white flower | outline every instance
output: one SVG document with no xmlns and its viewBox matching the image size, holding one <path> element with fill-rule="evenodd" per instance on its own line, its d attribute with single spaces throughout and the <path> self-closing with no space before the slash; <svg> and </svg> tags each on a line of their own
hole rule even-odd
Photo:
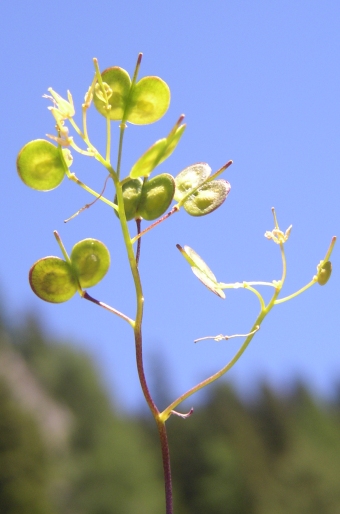
<svg viewBox="0 0 340 514">
<path fill-rule="evenodd" d="M 279 228 L 272 229 L 274 230 L 272 231 L 267 231 L 264 235 L 267 239 L 271 239 L 272 240 L 277 244 L 281 244 L 285 243 L 288 239 L 292 228 L 291 224 L 286 231 L 284 234 Z"/>
<path fill-rule="evenodd" d="M 75 111 L 73 101 L 70 91 L 67 92 L 68 101 L 63 98 L 51 88 L 48 89 L 52 96 L 48 95 L 43 95 L 44 98 L 48 98 L 52 101 L 54 105 L 53 107 L 49 106 L 48 108 L 53 115 L 59 128 L 62 129 L 65 120 L 74 117 Z"/>
</svg>

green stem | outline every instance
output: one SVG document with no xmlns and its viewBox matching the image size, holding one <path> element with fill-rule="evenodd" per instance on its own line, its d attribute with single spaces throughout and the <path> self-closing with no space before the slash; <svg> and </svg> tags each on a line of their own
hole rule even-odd
<svg viewBox="0 0 340 514">
<path fill-rule="evenodd" d="M 119 181 L 124 130 L 127 125 L 122 121 L 120 128 L 120 135 L 117 166 L 117 172 L 113 177 L 115 185 L 120 223 L 132 275 L 134 282 L 136 294 L 137 309 L 134 324 L 134 329 L 136 360 L 138 375 L 144 397 L 156 422 L 160 440 L 163 466 L 166 504 L 166 514 L 173 514 L 172 487 L 169 447 L 165 424 L 160 418 L 159 411 L 153 400 L 148 387 L 145 375 L 143 361 L 142 332 L 142 325 L 144 300 L 141 282 L 138 267 L 138 262 L 134 253 L 133 246 L 128 228 L 125 211 L 122 187 L 122 182 Z M 136 80 L 138 70 L 141 58 L 141 53 L 138 59 L 134 76 L 134 80 Z M 139 260 L 139 252 L 137 256 Z"/>
<path fill-rule="evenodd" d="M 53 233 L 55 237 L 63 255 L 66 262 L 71 265 L 71 261 L 69 256 L 67 252 L 59 234 L 56 230 Z"/>
<path fill-rule="evenodd" d="M 229 371 L 242 355 L 250 343 L 254 336 L 254 332 L 248 336 L 238 351 L 230 361 L 220 370 L 214 374 L 190 389 L 179 397 L 173 402 L 160 414 L 160 418 L 165 421 L 168 419 L 171 414 L 171 411 L 175 409 L 178 405 L 188 398 L 201 389 L 205 387 L 224 375 L 228 371 Z M 262 311 L 256 320 L 251 330 L 251 332 L 257 331 L 256 328 L 261 325 L 266 313 Z"/>
<path fill-rule="evenodd" d="M 282 303 L 283 303 L 294 298 L 308 289 L 314 285 L 317 281 L 317 278 L 315 281 L 313 278 L 313 280 L 296 292 L 288 296 L 281 299 L 279 299 L 275 301 L 275 305 Z"/>
<path fill-rule="evenodd" d="M 116 210 L 118 210 L 117 206 L 112 202 L 107 199 L 100 194 L 95 191 L 79 180 L 75 174 L 68 171 L 66 174 L 69 179 L 74 182 L 92 195 L 96 197 L 97 199 L 102 201 L 111 207 Z"/>
<path fill-rule="evenodd" d="M 107 132 L 107 136 L 106 153 L 106 160 L 109 164 L 110 163 L 110 159 L 111 143 L 111 122 L 109 116 L 106 117 Z"/>
<path fill-rule="evenodd" d="M 117 166 L 117 175 L 118 181 L 120 178 L 121 158 L 122 156 L 123 141 L 125 130 L 127 127 L 126 123 L 122 122 L 120 125 L 119 147 L 118 151 Z"/>
<path fill-rule="evenodd" d="M 220 370 L 195 386 L 182 395 L 169 405 L 160 415 L 161 420 L 166 421 L 176 407 L 186 399 L 204 387 L 210 384 L 222 376 L 233 367 L 242 355 L 248 346 L 261 325 L 264 319 L 273 307 L 280 292 L 286 276 L 286 262 L 283 244 L 281 242 L 280 247 L 282 259 L 282 264 L 283 268 L 281 281 L 278 282 L 274 293 L 270 301 L 266 307 L 265 305 L 262 296 L 254 289 L 249 286 L 247 287 L 258 296 L 261 306 L 261 310 L 250 331 L 246 339 L 232 359 Z"/>
</svg>

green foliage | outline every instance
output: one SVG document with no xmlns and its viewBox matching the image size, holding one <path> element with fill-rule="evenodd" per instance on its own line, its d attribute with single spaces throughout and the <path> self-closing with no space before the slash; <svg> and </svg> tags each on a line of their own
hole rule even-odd
<svg viewBox="0 0 340 514">
<path fill-rule="evenodd" d="M 94 514 L 159 514 L 162 510 L 161 468 L 158 461 L 158 446 L 154 444 L 154 426 L 132 416 L 116 415 L 90 358 L 74 351 L 69 345 L 48 341 L 34 319 L 28 319 L 21 329 L 15 331 L 13 348 L 19 351 L 44 391 L 53 399 L 70 410 L 73 420 L 67 448 L 56 453 L 41 436 L 39 420 L 14 401 L 7 384 L 0 380 L 0 512 L 6 514 L 67 514 L 71 513 Z M 319 404 L 300 383 L 285 395 L 276 393 L 267 385 L 263 385 L 252 401 L 244 401 L 229 385 L 223 384 L 210 390 L 203 404 L 197 407 L 192 417 L 185 421 L 174 417 L 169 421 L 169 437 L 171 443 L 176 512 L 182 514 L 245 514 L 337 514 L 340 510 L 340 404 Z"/>
<path fill-rule="evenodd" d="M 52 514 L 56 513 L 48 499 L 48 459 L 47 450 L 43 445 L 37 424 L 31 416 L 16 404 L 6 383 L 0 379 L 0 510 L 1 514 Z"/>
<path fill-rule="evenodd" d="M 155 459 L 147 438 L 134 419 L 126 419 L 116 414 L 100 380 L 98 371 L 87 356 L 74 351 L 71 346 L 46 340 L 34 318 L 29 320 L 15 336 L 17 350 L 23 355 L 30 369 L 50 396 L 69 409 L 72 414 L 72 429 L 69 435 L 69 445 L 63 456 L 57 455 L 52 460 L 52 475 L 55 479 L 50 482 L 50 503 L 55 506 L 60 514 L 79 512 L 83 514 L 132 514 L 137 511 L 143 514 L 158 514 L 162 508 L 163 490 L 161 482 L 157 477 Z"/>
</svg>

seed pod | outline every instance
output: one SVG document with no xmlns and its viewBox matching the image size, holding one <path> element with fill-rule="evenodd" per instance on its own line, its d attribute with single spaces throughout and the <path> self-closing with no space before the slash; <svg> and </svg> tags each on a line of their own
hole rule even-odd
<svg viewBox="0 0 340 514">
<path fill-rule="evenodd" d="M 128 103 L 126 120 L 133 124 L 141 125 L 154 123 L 162 117 L 168 109 L 170 102 L 170 90 L 168 86 L 161 78 L 154 76 L 149 76 L 143 78 L 135 84 L 131 92 Z"/>
<path fill-rule="evenodd" d="M 210 176 L 212 170 L 208 164 L 203 162 L 202 162 L 191 165 L 183 170 L 176 176 L 175 181 L 176 185 L 176 189 L 174 197 L 176 201 L 180 202 L 185 195 L 186 195 L 192 190 L 204 182 L 204 180 Z"/>
<path fill-rule="evenodd" d="M 88 238 L 81 241 L 74 245 L 70 257 L 72 268 L 80 283 L 81 287 L 86 288 L 94 286 L 104 277 L 108 270 L 110 265 L 110 255 L 106 246 L 101 242 L 95 239 Z"/>
<path fill-rule="evenodd" d="M 168 109 L 170 101 L 170 90 L 166 83 L 158 77 L 151 76 L 143 78 L 139 81 L 131 88 L 131 80 L 129 74 L 123 69 L 119 67 L 111 67 L 102 72 L 101 76 L 106 88 L 109 107 L 107 107 L 102 90 L 97 84 L 93 100 L 96 108 L 105 117 L 108 115 L 111 120 L 124 120 L 134 124 L 141 125 L 153 123 L 162 117 Z"/>
<path fill-rule="evenodd" d="M 175 189 L 175 182 L 173 177 L 169 174 L 164 173 L 144 182 L 141 195 L 140 201 L 136 215 L 150 221 L 158 218 L 167 210 L 173 198 Z"/>
<path fill-rule="evenodd" d="M 174 132 L 172 131 L 168 137 L 159 140 L 152 145 L 138 160 L 133 166 L 130 172 L 130 178 L 143 177 L 148 177 L 154 169 L 172 154 L 178 144 L 181 137 L 187 125 L 183 124 L 178 127 Z"/>
<path fill-rule="evenodd" d="M 190 247 L 186 245 L 182 248 L 178 243 L 176 246 L 184 257 L 189 263 L 194 274 L 208 289 L 221 298 L 225 300 L 225 294 L 223 290 L 220 286 L 215 276 L 211 270 L 202 258 Z"/>
<path fill-rule="evenodd" d="M 26 185 L 36 190 L 47 191 L 54 189 L 61 183 L 65 175 L 65 165 L 60 149 L 48 141 L 40 139 L 27 143 L 20 151 L 17 158 L 17 170 L 20 177 Z"/>
<path fill-rule="evenodd" d="M 125 212 L 127 221 L 129 221 L 137 217 L 137 211 L 141 196 L 143 181 L 139 179 L 130 179 L 125 182 L 124 183 L 122 188 L 124 203 Z M 114 201 L 115 204 L 117 204 L 117 196 L 116 194 Z M 119 216 L 118 212 L 115 210 L 116 215 Z"/>
<path fill-rule="evenodd" d="M 218 180 L 214 180 L 206 183 L 202 186 L 186 200 L 183 206 L 186 211 L 189 214 L 193 216 L 202 216 L 211 213 L 221 205 L 225 200 L 231 188 L 230 183 L 222 179 Z"/>
<path fill-rule="evenodd" d="M 318 271 L 317 278 L 318 284 L 322 286 L 326 284 L 328 281 L 331 275 L 332 270 L 332 266 L 330 261 L 326 261 L 321 267 Z"/>
<path fill-rule="evenodd" d="M 67 262 L 57 257 L 50 256 L 38 260 L 31 268 L 29 272 L 29 282 L 34 293 L 43 300 L 53 303 L 61 303 L 70 299 L 77 292 L 77 280 L 71 267 Z"/>
<path fill-rule="evenodd" d="M 131 85 L 131 80 L 129 74 L 123 69 L 119 67 L 112 67 L 107 69 L 101 74 L 103 82 L 107 84 L 111 90 L 108 101 L 110 107 L 107 111 L 105 102 L 101 98 L 102 94 L 100 86 L 98 87 L 94 94 L 93 99 L 94 104 L 98 111 L 106 117 L 108 113 L 111 120 L 121 120 L 123 117 L 128 99 Z"/>
</svg>

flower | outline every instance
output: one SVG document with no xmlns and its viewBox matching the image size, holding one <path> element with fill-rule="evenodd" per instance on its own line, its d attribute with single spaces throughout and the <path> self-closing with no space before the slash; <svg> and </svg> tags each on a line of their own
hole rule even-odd
<svg viewBox="0 0 340 514">
<path fill-rule="evenodd" d="M 44 98 L 48 98 L 52 101 L 54 105 L 53 107 L 49 106 L 48 108 L 53 115 L 59 128 L 61 131 L 65 120 L 74 117 L 75 111 L 73 101 L 70 91 L 67 92 L 68 101 L 63 98 L 51 88 L 48 89 L 52 96 L 48 95 L 43 95 Z"/>
<path fill-rule="evenodd" d="M 281 244 L 285 243 L 288 239 L 292 228 L 291 224 L 286 231 L 284 234 L 279 228 L 274 228 L 272 232 L 268 231 L 263 235 L 268 239 L 272 239 L 276 244 Z"/>
</svg>

